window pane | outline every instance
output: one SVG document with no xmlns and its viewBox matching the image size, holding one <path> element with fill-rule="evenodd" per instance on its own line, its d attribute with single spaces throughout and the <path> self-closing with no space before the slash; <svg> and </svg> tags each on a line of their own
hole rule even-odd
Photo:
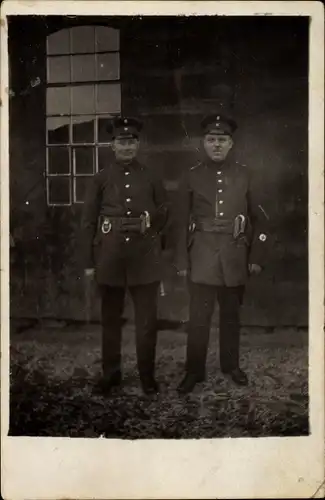
<svg viewBox="0 0 325 500">
<path fill-rule="evenodd" d="M 77 116 L 72 118 L 73 137 L 72 142 L 77 143 L 95 143 L 95 138 L 94 129 L 95 121 L 94 116 Z"/>
<path fill-rule="evenodd" d="M 70 82 L 70 60 L 69 56 L 62 56 L 58 57 L 48 57 L 48 72 L 47 79 L 49 83 L 55 83 L 59 82 L 62 83 L 66 82 Z"/>
<path fill-rule="evenodd" d="M 81 26 L 77 27 L 71 29 L 71 33 L 72 53 L 95 53 L 95 31 L 94 26 Z"/>
<path fill-rule="evenodd" d="M 48 144 L 69 144 L 69 127 L 70 121 L 69 117 L 47 117 L 47 138 Z"/>
<path fill-rule="evenodd" d="M 98 54 L 97 59 L 97 80 L 118 80 L 120 77 L 120 68 L 119 53 L 114 53 L 112 54 Z"/>
<path fill-rule="evenodd" d="M 95 74 L 95 55 L 82 55 L 78 56 L 74 55 L 72 58 L 72 82 L 94 81 L 96 79 Z"/>
<path fill-rule="evenodd" d="M 75 177 L 74 180 L 74 201 L 77 202 L 84 202 L 86 194 L 91 178 L 89 177 Z"/>
<path fill-rule="evenodd" d="M 48 174 L 69 174 L 70 170 L 69 153 L 69 147 L 52 147 L 48 149 Z"/>
<path fill-rule="evenodd" d="M 52 88 L 47 88 L 47 114 L 57 114 L 55 115 L 64 114 L 70 114 L 70 91 L 69 87 L 64 87 L 58 88 L 54 87 Z"/>
<path fill-rule="evenodd" d="M 94 148 L 90 147 L 79 147 L 74 149 L 74 157 L 75 173 L 76 175 L 85 174 L 93 174 L 95 171 L 95 167 L 94 165 L 95 161 Z"/>
<path fill-rule="evenodd" d="M 47 52 L 49 55 L 58 54 L 70 54 L 69 29 L 64 29 L 47 36 Z"/>
<path fill-rule="evenodd" d="M 110 116 L 98 117 L 98 142 L 101 143 L 107 143 L 111 141 L 112 131 L 112 115 L 108 115 Z"/>
<path fill-rule="evenodd" d="M 120 113 L 121 107 L 121 92 L 119 84 L 113 84 L 109 85 L 103 84 L 99 84 L 97 88 L 97 111 L 101 113 L 110 113 L 114 114 L 116 113 Z"/>
<path fill-rule="evenodd" d="M 114 154 L 111 148 L 112 147 L 107 146 L 105 147 L 99 147 L 98 150 L 98 171 L 99 171 L 105 168 L 111 163 L 114 158 Z"/>
<path fill-rule="evenodd" d="M 105 51 L 112 51 L 119 50 L 119 30 L 107 27 L 101 26 L 96 26 L 96 52 Z"/>
<path fill-rule="evenodd" d="M 70 177 L 48 177 L 48 200 L 49 204 L 70 204 Z"/>
<path fill-rule="evenodd" d="M 93 114 L 95 111 L 95 86 L 91 85 L 79 86 L 71 87 L 72 95 L 72 114 Z"/>
</svg>

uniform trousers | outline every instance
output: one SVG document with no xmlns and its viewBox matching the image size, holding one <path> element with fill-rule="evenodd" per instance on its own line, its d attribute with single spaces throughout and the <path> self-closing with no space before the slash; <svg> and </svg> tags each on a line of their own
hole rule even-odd
<svg viewBox="0 0 325 500">
<path fill-rule="evenodd" d="M 139 374 L 141 380 L 154 377 L 156 344 L 157 340 L 157 299 L 159 282 L 128 287 L 130 292 L 134 306 L 136 338 L 136 351 Z M 121 372 L 121 350 L 123 314 L 126 288 L 122 287 L 115 287 L 104 285 L 100 285 L 101 301 L 102 325 L 102 366 L 104 378 L 108 378 L 117 373 Z"/>
<path fill-rule="evenodd" d="M 240 307 L 243 300 L 244 290 L 244 286 L 229 287 L 225 286 L 217 286 L 200 284 L 189 282 L 190 294 L 190 313 L 187 346 L 187 358 L 186 367 L 187 373 L 202 379 L 205 378 L 206 361 L 208 348 L 211 323 L 216 297 L 219 304 L 219 345 L 220 367 L 223 372 L 229 372 L 239 367 L 240 318 Z"/>
</svg>

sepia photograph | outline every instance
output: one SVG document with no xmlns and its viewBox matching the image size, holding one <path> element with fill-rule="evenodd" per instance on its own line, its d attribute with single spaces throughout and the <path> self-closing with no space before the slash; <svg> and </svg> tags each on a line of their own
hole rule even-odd
<svg viewBox="0 0 325 500">
<path fill-rule="evenodd" d="M 1 355 L 2 497 L 13 500 L 67 498 L 322 498 L 324 494 L 324 10 L 321 2 L 235 2 L 27 1 L 5 0 L 1 7 L 1 200 Z"/>
<path fill-rule="evenodd" d="M 33 436 L 138 439 L 164 439 L 308 436 L 309 432 L 308 349 L 308 118 L 309 18 L 305 16 L 127 16 L 13 15 L 8 17 L 10 220 L 10 436 Z"/>
</svg>

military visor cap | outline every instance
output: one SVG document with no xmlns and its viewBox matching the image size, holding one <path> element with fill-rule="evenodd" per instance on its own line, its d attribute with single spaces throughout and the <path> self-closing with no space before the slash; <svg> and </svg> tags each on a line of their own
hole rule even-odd
<svg viewBox="0 0 325 500">
<path fill-rule="evenodd" d="M 142 127 L 142 123 L 135 118 L 119 117 L 114 120 L 113 125 L 113 139 L 118 138 L 139 138 Z"/>
<path fill-rule="evenodd" d="M 235 120 L 229 117 L 222 114 L 213 114 L 204 118 L 201 123 L 201 127 L 205 136 L 207 134 L 224 135 L 228 135 L 232 136 L 234 132 L 235 132 L 237 128 L 237 124 Z"/>
</svg>

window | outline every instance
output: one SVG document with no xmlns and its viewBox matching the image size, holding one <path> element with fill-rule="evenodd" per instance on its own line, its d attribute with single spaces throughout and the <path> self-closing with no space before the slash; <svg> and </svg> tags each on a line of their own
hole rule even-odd
<svg viewBox="0 0 325 500">
<path fill-rule="evenodd" d="M 83 202 L 88 180 L 104 165 L 109 155 L 110 140 L 107 125 L 112 117 L 121 114 L 120 60 L 119 47 L 119 30 L 102 26 L 78 26 L 53 33 L 47 37 L 47 84 L 46 107 L 46 162 L 47 200 L 49 205 L 69 205 Z"/>
</svg>

